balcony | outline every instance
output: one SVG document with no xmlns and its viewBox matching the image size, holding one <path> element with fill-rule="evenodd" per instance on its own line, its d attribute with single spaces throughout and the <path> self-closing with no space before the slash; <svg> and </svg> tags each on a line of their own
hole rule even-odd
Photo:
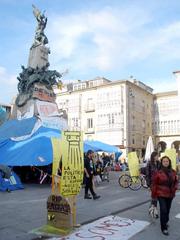
<svg viewBox="0 0 180 240">
<path fill-rule="evenodd" d="M 85 112 L 94 112 L 95 110 L 95 104 L 87 104 L 85 107 Z"/>
</svg>

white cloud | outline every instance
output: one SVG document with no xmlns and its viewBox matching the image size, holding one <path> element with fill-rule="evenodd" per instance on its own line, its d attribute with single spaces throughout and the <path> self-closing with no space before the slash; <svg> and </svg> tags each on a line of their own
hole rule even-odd
<svg viewBox="0 0 180 240">
<path fill-rule="evenodd" d="M 149 61 L 150 57 L 154 57 L 156 60 L 163 61 L 168 61 L 171 59 L 180 59 L 180 47 L 178 49 L 180 37 L 180 22 L 176 22 L 160 27 L 153 28 L 153 26 L 148 30 L 149 25 L 153 23 L 153 14 L 136 8 L 126 10 L 122 9 L 115 9 L 107 7 L 99 11 L 93 12 L 92 11 L 79 13 L 75 15 L 50 16 L 49 29 L 48 35 L 50 39 L 50 43 L 52 52 L 51 61 L 57 67 L 61 65 L 62 61 L 66 61 L 71 67 L 77 71 L 86 71 L 91 68 L 95 68 L 104 71 L 109 71 L 123 68 L 123 67 L 141 60 L 145 60 Z"/>
<path fill-rule="evenodd" d="M 151 79 L 151 83 L 148 85 L 154 89 L 153 93 L 154 92 L 155 93 L 164 92 L 173 91 L 177 91 L 178 89 L 177 83 L 174 76 L 174 78 L 173 78 L 172 76 L 172 79 L 166 79 L 162 78 L 161 80 L 161 78 L 155 79 Z"/>
<path fill-rule="evenodd" d="M 131 21 L 133 13 L 130 17 L 126 18 L 122 12 L 114 10 L 110 8 L 106 8 L 98 12 L 91 12 L 81 13 L 77 15 L 60 16 L 56 16 L 51 22 L 51 26 L 49 26 L 49 31 L 48 35 L 51 36 L 51 43 L 52 47 L 53 59 L 55 62 L 59 62 L 64 59 L 67 59 L 71 61 L 74 60 L 73 64 L 78 68 L 82 69 L 91 67 L 95 67 L 104 70 L 108 70 L 113 68 L 118 59 L 124 64 L 124 57 L 127 58 L 127 54 L 129 48 L 127 40 L 129 38 L 129 34 L 132 30 L 133 26 L 138 26 L 138 21 Z M 143 18 L 139 23 L 140 27 L 141 26 Z M 126 24 L 129 20 L 129 25 Z"/>
<path fill-rule="evenodd" d="M 0 92 L 0 102 L 6 103 L 10 103 L 12 99 L 13 96 L 16 96 L 17 92 L 17 79 L 15 75 L 11 75 L 7 73 L 7 71 L 4 67 L 0 66 L 0 81 L 1 85 Z"/>
</svg>

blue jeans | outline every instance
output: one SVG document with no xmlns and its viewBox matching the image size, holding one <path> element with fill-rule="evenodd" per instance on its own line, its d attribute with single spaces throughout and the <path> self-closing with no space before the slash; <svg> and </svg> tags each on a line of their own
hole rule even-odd
<svg viewBox="0 0 180 240">
<path fill-rule="evenodd" d="M 169 220 L 169 214 L 171 206 L 172 200 L 173 198 L 158 197 L 158 199 L 160 207 L 160 219 L 161 229 L 162 231 L 167 229 L 167 224 Z"/>
</svg>

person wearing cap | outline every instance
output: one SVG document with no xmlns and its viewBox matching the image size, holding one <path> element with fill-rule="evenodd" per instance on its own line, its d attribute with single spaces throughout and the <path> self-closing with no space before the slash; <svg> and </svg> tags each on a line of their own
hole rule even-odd
<svg viewBox="0 0 180 240">
<path fill-rule="evenodd" d="M 84 164 L 85 180 L 85 194 L 84 199 L 92 199 L 90 195 L 89 197 L 88 191 L 89 189 L 91 193 L 94 200 L 98 199 L 101 197 L 95 193 L 93 187 L 93 176 L 94 172 L 93 157 L 94 152 L 92 150 L 88 150 L 86 156 L 84 160 Z"/>
</svg>

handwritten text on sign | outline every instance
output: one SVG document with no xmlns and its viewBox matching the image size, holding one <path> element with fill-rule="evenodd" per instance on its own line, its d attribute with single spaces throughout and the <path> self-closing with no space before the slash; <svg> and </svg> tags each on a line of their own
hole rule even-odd
<svg viewBox="0 0 180 240">
<path fill-rule="evenodd" d="M 119 240 L 119 239 L 123 240 L 127 240 L 134 235 L 139 232 L 144 228 L 149 225 L 149 223 L 145 221 L 134 220 L 130 219 L 122 218 L 118 216 L 108 216 L 86 225 L 80 228 L 80 230 L 66 237 L 60 238 L 53 238 L 53 240 L 71 240 L 86 239 L 107 240 Z"/>
</svg>

